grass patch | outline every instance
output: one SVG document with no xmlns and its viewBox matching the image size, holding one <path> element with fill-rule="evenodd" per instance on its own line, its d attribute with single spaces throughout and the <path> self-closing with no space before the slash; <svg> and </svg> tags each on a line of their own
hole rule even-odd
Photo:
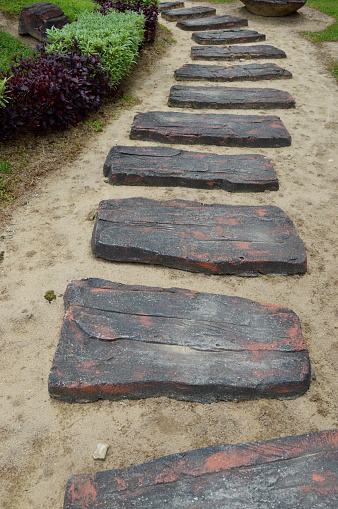
<svg viewBox="0 0 338 509">
<path fill-rule="evenodd" d="M 322 31 L 314 32 L 303 32 L 308 38 L 315 42 L 332 41 L 338 40 L 338 2 L 335 0 L 307 0 L 307 5 L 311 6 L 333 17 L 337 21 L 329 27 Z"/>
<path fill-rule="evenodd" d="M 315 8 L 333 17 L 337 21 L 323 31 L 314 32 L 304 31 L 303 35 L 314 42 L 321 43 L 327 41 L 338 41 L 338 0 L 307 0 L 307 5 Z M 335 60 L 331 60 L 328 66 L 329 69 L 338 82 L 338 61 Z"/>
<path fill-rule="evenodd" d="M 329 69 L 337 81 L 338 81 L 338 61 L 334 61 L 329 64 Z"/>
<path fill-rule="evenodd" d="M 33 53 L 33 49 L 20 41 L 14 37 L 0 30 L 0 68 L 5 69 L 9 68 L 10 60 L 16 55 L 20 54 L 27 57 Z"/>
<path fill-rule="evenodd" d="M 68 17 L 69 17 L 70 21 L 74 21 L 75 17 L 87 10 L 88 11 L 93 11 L 95 6 L 91 0 L 57 0 L 54 2 L 50 2 L 59 6 Z M 1 11 L 9 15 L 19 15 L 23 7 L 30 5 L 34 3 L 40 3 L 46 0 L 0 0 L 0 5 Z"/>
</svg>

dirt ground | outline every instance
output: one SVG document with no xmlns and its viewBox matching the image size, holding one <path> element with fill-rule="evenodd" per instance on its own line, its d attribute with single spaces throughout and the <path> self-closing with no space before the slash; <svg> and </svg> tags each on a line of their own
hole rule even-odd
<svg viewBox="0 0 338 509">
<path fill-rule="evenodd" d="M 337 255 L 335 251 L 337 198 L 334 193 L 337 182 L 337 164 L 338 92 L 336 82 L 327 69 L 325 52 L 298 34 L 302 30 L 321 30 L 333 22 L 331 18 L 309 7 L 287 18 L 263 18 L 248 13 L 239 1 L 229 4 L 216 4 L 217 13 L 247 16 L 250 28 L 267 34 L 267 42 L 285 50 L 288 59 L 276 62 L 293 72 L 293 79 L 260 83 L 255 86 L 269 86 L 290 92 L 296 100 L 296 109 L 276 111 L 293 137 L 291 147 L 253 151 L 269 156 L 279 177 L 280 191 L 257 194 L 232 194 L 218 190 L 111 186 L 103 181 L 102 167 L 110 147 L 115 144 L 143 145 L 148 143 L 128 140 L 134 114 L 151 110 L 170 110 L 166 104 L 170 87 L 175 83 L 173 71 L 190 60 L 191 33 L 178 30 L 173 23 L 160 21 L 171 29 L 177 42 L 151 69 L 141 68 L 134 74 L 127 93 L 139 99 L 139 104 L 124 112 L 90 143 L 74 162 L 44 177 L 25 204 L 18 207 L 2 235 L 0 245 L 5 257 L 0 263 L 1 285 L 0 291 L 1 307 L 0 410 L 1 466 L 0 508 L 5 509 L 61 509 L 67 479 L 71 474 L 126 467 L 169 454 L 211 445 L 262 440 L 337 427 L 337 383 L 335 375 L 338 360 L 337 325 L 335 313 L 335 291 L 337 287 Z M 52 358 L 58 342 L 64 309 L 62 296 L 69 281 L 86 277 L 98 277 L 127 284 L 188 288 L 194 290 L 239 296 L 292 308 L 299 315 L 316 377 L 307 393 L 296 400 L 265 400 L 236 403 L 222 402 L 206 405 L 177 401 L 164 398 L 121 402 L 100 401 L 88 404 L 68 404 L 53 400 L 48 395 L 47 384 Z M 180 198 L 212 203 L 279 206 L 290 216 L 306 246 L 308 257 L 308 273 L 303 276 L 282 276 L 250 278 L 196 274 L 167 268 L 109 262 L 95 258 L 91 253 L 90 244 L 93 222 L 87 218 L 102 199 L 134 196 L 162 199 Z M 194 146 L 194 150 L 214 152 L 221 154 L 248 153 L 248 149 Z M 110 444 L 106 460 L 102 462 L 93 460 L 92 455 L 98 442 Z M 48 290 L 55 290 L 57 299 L 50 303 L 43 297 Z M 330 51 L 337 52 L 337 45 L 331 43 Z"/>
</svg>

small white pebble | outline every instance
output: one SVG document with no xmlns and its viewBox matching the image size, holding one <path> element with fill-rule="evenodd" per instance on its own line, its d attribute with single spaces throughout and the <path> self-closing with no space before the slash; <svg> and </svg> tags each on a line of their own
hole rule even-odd
<svg viewBox="0 0 338 509">
<path fill-rule="evenodd" d="M 109 445 L 100 443 L 96 445 L 98 446 L 93 454 L 93 459 L 98 460 L 98 459 L 103 460 L 105 459 Z"/>
</svg>

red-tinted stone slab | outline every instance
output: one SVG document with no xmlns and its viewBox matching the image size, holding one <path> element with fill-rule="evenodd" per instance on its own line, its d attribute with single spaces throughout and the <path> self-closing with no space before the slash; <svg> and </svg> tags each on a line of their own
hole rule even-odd
<svg viewBox="0 0 338 509">
<path fill-rule="evenodd" d="M 337 473 L 338 451 L 338 430 L 329 430 L 300 435 L 284 437 L 272 440 L 232 445 L 219 445 L 167 456 L 142 464 L 123 469 L 76 475 L 69 478 L 64 501 L 64 509 L 85 509 L 128 508 L 147 509 L 151 508 L 186 509 L 217 509 L 336 509 L 338 504 Z"/>
<path fill-rule="evenodd" d="M 282 147 L 291 145 L 291 137 L 279 117 L 274 116 L 242 115 L 207 113 L 193 114 L 189 113 L 153 111 L 136 115 L 134 118 L 130 135 L 131 139 L 152 140 L 169 143 L 192 144 L 202 144 L 228 146 L 263 147 Z"/>
<path fill-rule="evenodd" d="M 197 87 L 178 85 L 174 85 L 170 90 L 168 105 L 175 107 L 226 109 L 248 109 L 252 108 L 257 109 L 286 108 L 290 108 L 295 107 L 295 99 L 287 92 L 269 88 L 253 88 L 221 87 L 213 86 L 205 87 L 201 86 Z"/>
<path fill-rule="evenodd" d="M 292 74 L 288 71 L 274 64 L 269 63 L 265 64 L 251 63 L 250 64 L 238 65 L 227 67 L 215 65 L 186 64 L 174 72 L 176 80 L 183 81 L 208 81 L 221 82 L 244 81 L 270 80 L 273 79 L 287 79 L 292 78 Z"/>
<path fill-rule="evenodd" d="M 103 280 L 89 279 L 72 282 L 67 288 L 65 299 L 66 310 L 60 339 L 53 362 L 49 379 L 49 392 L 52 397 L 72 402 L 104 399 L 140 398 L 164 396 L 206 403 L 219 400 L 298 397 L 309 388 L 311 375 L 310 362 L 297 315 L 287 308 L 264 304 L 245 299 L 172 288 L 166 289 L 141 286 L 128 286 Z"/>
<path fill-rule="evenodd" d="M 206 45 L 220 45 L 230 43 L 248 43 L 261 41 L 265 41 L 266 37 L 265 35 L 253 30 L 248 30 L 237 28 L 229 30 L 217 30 L 201 32 L 194 32 L 192 35 L 192 39 L 199 44 Z"/>
<path fill-rule="evenodd" d="M 273 46 L 267 45 L 237 46 L 222 47 L 218 46 L 209 46 L 193 46 L 191 49 L 191 55 L 192 59 L 217 60 L 219 59 L 224 60 L 247 59 L 268 59 L 273 58 L 275 59 L 286 58 L 285 52 Z"/>
<path fill-rule="evenodd" d="M 164 11 L 174 9 L 180 8 L 184 7 L 184 2 L 176 1 L 172 2 L 160 2 L 159 7 L 160 11 Z"/>
<path fill-rule="evenodd" d="M 231 16 L 227 15 L 221 16 L 213 16 L 205 18 L 178 21 L 177 26 L 183 30 L 190 31 L 195 31 L 199 30 L 201 31 L 208 30 L 221 29 L 225 29 L 234 27 L 247 26 L 249 21 L 245 18 Z"/>
<path fill-rule="evenodd" d="M 255 14 L 263 16 L 284 16 L 289 15 L 294 13 L 305 5 L 307 0 L 240 0 L 246 7 L 249 11 Z"/>
<path fill-rule="evenodd" d="M 70 23 L 69 19 L 58 6 L 48 2 L 43 2 L 25 6 L 21 11 L 18 28 L 18 34 L 23 35 L 28 34 L 41 41 L 46 40 L 46 30 L 53 27 L 61 29 L 66 24 Z"/>
<path fill-rule="evenodd" d="M 103 170 L 110 183 L 129 185 L 183 186 L 199 188 L 221 188 L 230 192 L 250 191 L 278 190 L 279 186 L 275 172 L 268 158 L 262 155 L 251 154 L 247 155 L 221 155 L 180 150 L 169 147 L 143 147 L 113 146 L 106 159 Z"/>
<path fill-rule="evenodd" d="M 209 16 L 213 16 L 216 12 L 216 9 L 214 8 L 200 6 L 196 6 L 196 7 L 177 9 L 165 11 L 162 11 L 161 16 L 168 21 L 173 21 L 189 19 L 204 18 Z"/>
<path fill-rule="evenodd" d="M 98 213 L 92 236 L 92 250 L 94 254 L 111 261 L 130 262 L 138 262 L 163 265 L 179 269 L 210 274 L 234 274 L 243 275 L 304 273 L 306 269 L 306 255 L 303 243 L 297 234 L 294 225 L 290 219 L 281 209 L 272 206 L 252 207 L 215 204 L 209 205 L 185 200 L 159 201 L 142 198 L 101 201 Z"/>
</svg>

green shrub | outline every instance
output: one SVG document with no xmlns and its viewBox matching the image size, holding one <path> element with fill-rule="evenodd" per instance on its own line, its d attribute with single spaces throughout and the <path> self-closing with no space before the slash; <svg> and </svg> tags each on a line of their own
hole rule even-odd
<svg viewBox="0 0 338 509">
<path fill-rule="evenodd" d="M 86 12 L 79 16 L 77 22 L 66 25 L 61 29 L 57 29 L 53 28 L 47 31 L 48 39 L 48 45 L 47 49 L 49 52 L 56 51 L 60 53 L 66 53 L 73 44 L 75 39 L 82 54 L 92 54 L 100 56 L 102 65 L 109 71 L 110 78 L 112 86 L 118 84 L 129 71 L 134 63 L 144 36 L 144 26 L 145 20 L 143 16 L 134 12 L 130 12 L 120 13 L 113 11 L 105 17 L 98 13 L 92 13 Z"/>
</svg>

